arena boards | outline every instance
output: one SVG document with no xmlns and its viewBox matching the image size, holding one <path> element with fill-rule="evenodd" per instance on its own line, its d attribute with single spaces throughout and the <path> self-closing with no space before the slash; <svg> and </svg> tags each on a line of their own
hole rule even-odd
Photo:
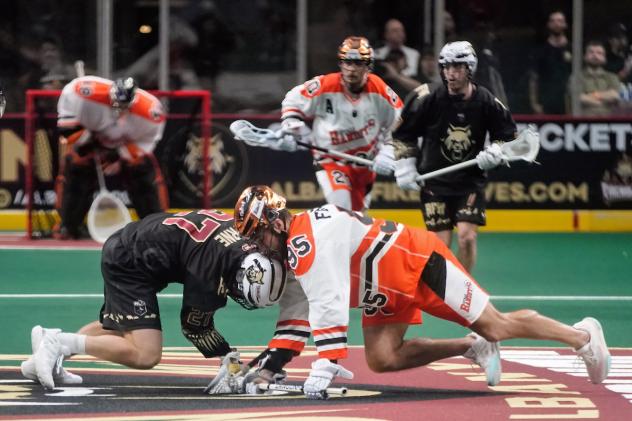
<svg viewBox="0 0 632 421">
<path fill-rule="evenodd" d="M 350 357 L 344 364 L 356 374 L 354 380 L 341 382 L 349 388 L 349 395 L 324 401 L 310 401 L 297 394 L 278 394 L 270 396 L 252 396 L 236 395 L 210 396 L 202 394 L 202 389 L 217 371 L 218 359 L 206 360 L 193 348 L 166 348 L 160 365 L 149 371 L 130 370 L 120 366 L 86 357 L 66 363 L 68 367 L 84 377 L 84 384 L 71 387 L 63 387 L 47 392 L 38 384 L 22 378 L 18 366 L 27 355 L 0 355 L 0 419 L 20 420 L 43 419 L 66 420 L 223 420 L 423 420 L 428 421 L 451 420 L 469 421 L 522 420 L 627 420 L 632 415 L 632 349 L 614 349 L 611 374 L 603 385 L 593 385 L 588 382 L 583 365 L 571 351 L 559 348 L 502 348 L 503 374 L 501 383 L 495 387 L 487 387 L 483 373 L 463 358 L 448 359 L 423 368 L 396 373 L 374 374 L 366 367 L 362 347 L 352 347 Z M 309 362 L 315 357 L 312 347 L 288 366 L 290 383 L 302 383 L 308 372 Z M 258 354 L 262 347 L 241 347 L 242 355 L 245 361 Z"/>
</svg>

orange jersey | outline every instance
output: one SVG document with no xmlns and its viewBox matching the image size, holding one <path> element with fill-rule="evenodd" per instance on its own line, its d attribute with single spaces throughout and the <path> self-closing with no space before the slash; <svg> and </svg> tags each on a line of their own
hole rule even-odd
<svg viewBox="0 0 632 421">
<path fill-rule="evenodd" d="M 350 307 L 363 307 L 363 326 L 388 323 L 420 323 L 422 309 L 440 317 L 466 325 L 476 320 L 487 303 L 489 297 L 463 269 L 452 254 L 435 234 L 398 223 L 370 218 L 329 204 L 294 216 L 290 227 L 288 239 L 288 264 L 293 271 L 304 296 L 302 306 L 300 292 L 290 288 L 291 297 L 281 301 L 281 310 L 277 333 L 270 346 L 301 350 L 305 331 L 311 329 L 320 357 L 334 359 L 347 357 L 347 334 Z M 428 275 L 428 282 L 422 282 L 422 275 L 429 259 L 443 268 Z"/>
<path fill-rule="evenodd" d="M 153 151 L 157 142 L 162 138 L 165 125 L 166 118 L 162 104 L 156 97 L 141 89 L 137 89 L 135 97 L 127 110 L 121 112 L 113 108 L 109 93 L 113 82 L 107 79 L 94 76 L 86 76 L 75 79 L 65 86 L 58 102 L 58 127 L 80 127 L 88 130 L 92 133 L 99 136 L 101 142 L 107 147 L 118 147 L 122 157 L 127 158 Z"/>
<path fill-rule="evenodd" d="M 314 78 L 288 92 L 282 103 L 282 118 L 294 117 L 304 120 L 313 116 L 312 141 L 315 145 L 328 149 L 372 159 L 376 153 L 378 142 L 390 139 L 390 132 L 399 121 L 403 103 L 394 91 L 380 78 L 373 74 L 369 74 L 365 85 L 358 99 L 351 99 L 343 89 L 341 73 L 337 72 Z M 321 153 L 314 152 L 316 159 L 328 158 Z"/>
</svg>

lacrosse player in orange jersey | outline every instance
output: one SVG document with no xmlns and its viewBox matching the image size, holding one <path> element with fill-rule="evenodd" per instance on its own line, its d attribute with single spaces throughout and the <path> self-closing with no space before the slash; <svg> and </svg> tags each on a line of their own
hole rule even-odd
<svg viewBox="0 0 632 421">
<path fill-rule="evenodd" d="M 166 210 L 168 206 L 168 196 L 160 168 L 152 152 L 163 134 L 166 117 L 161 103 L 156 97 L 137 87 L 132 77 L 113 81 L 94 76 L 83 76 L 75 79 L 65 86 L 58 102 L 58 126 L 62 140 L 69 145 L 69 151 L 63 159 L 63 164 L 56 181 L 57 208 L 62 222 L 54 230 L 55 238 L 64 239 L 80 236 L 80 227 L 92 201 L 92 194 L 96 187 L 95 153 L 99 153 L 102 161 L 109 161 L 109 173 L 119 170 L 133 205 L 141 218 L 149 214 Z"/>
<path fill-rule="evenodd" d="M 276 331 L 260 369 L 263 378 L 267 378 L 301 352 L 311 332 L 319 355 L 303 387 L 307 398 L 322 399 L 327 397 L 326 389 L 337 375 L 348 378 L 353 375 L 336 362 L 347 357 L 347 334 L 350 306 L 363 308 L 363 329 L 366 359 L 370 368 L 377 372 L 390 372 L 421 366 L 440 359 L 462 355 L 477 363 L 485 371 L 488 385 L 497 385 L 502 377 L 498 341 L 519 338 L 559 341 L 572 347 L 584 361 L 591 381 L 600 384 L 608 374 L 610 357 L 599 321 L 588 317 L 571 327 L 530 310 L 501 313 L 489 302 L 489 296 L 467 272 L 441 239 L 434 233 L 393 222 L 375 219 L 328 204 L 293 216 L 286 208 L 285 199 L 266 186 L 252 186 L 243 191 L 235 207 L 235 225 L 239 233 L 254 240 L 260 247 L 282 253 L 287 252 L 288 265 L 299 282 L 288 282 L 286 292 L 280 301 L 281 309 Z M 474 333 L 459 339 L 404 338 L 408 325 L 421 323 L 421 311 L 469 327 Z"/>
<path fill-rule="evenodd" d="M 297 150 L 296 140 L 311 143 L 317 147 L 373 160 L 372 167 L 361 166 L 336 159 L 333 155 L 314 150 L 314 166 L 317 179 L 328 202 L 350 210 L 362 211 L 370 206 L 370 193 L 377 174 L 393 175 L 394 165 L 393 148 L 391 144 L 391 131 L 399 121 L 403 103 L 394 91 L 379 77 L 371 73 L 374 61 L 374 53 L 367 39 L 363 37 L 352 36 L 345 39 L 338 48 L 339 72 L 318 76 L 290 90 L 282 103 L 281 141 L 268 145 L 274 149 L 292 152 Z M 306 126 L 305 120 L 313 117 L 313 131 Z"/>
</svg>

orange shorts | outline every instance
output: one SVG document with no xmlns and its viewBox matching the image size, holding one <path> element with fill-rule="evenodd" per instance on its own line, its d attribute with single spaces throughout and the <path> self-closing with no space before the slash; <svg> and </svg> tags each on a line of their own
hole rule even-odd
<svg viewBox="0 0 632 421">
<path fill-rule="evenodd" d="M 371 169 L 364 167 L 358 167 L 350 165 L 345 165 L 335 162 L 328 162 L 319 164 L 322 169 L 326 173 L 328 185 L 321 186 L 326 196 L 329 191 L 345 190 L 350 192 L 353 211 L 363 211 L 365 198 L 370 192 L 376 177 L 375 173 Z"/>
<path fill-rule="evenodd" d="M 442 319 L 452 321 L 467 327 L 476 321 L 488 303 L 490 297 L 465 270 L 451 251 L 435 234 L 418 228 L 405 227 L 395 242 L 378 262 L 379 284 L 379 292 L 383 297 L 384 305 L 378 308 L 365 307 L 363 314 L 363 326 L 397 323 L 420 324 L 422 311 Z"/>
</svg>

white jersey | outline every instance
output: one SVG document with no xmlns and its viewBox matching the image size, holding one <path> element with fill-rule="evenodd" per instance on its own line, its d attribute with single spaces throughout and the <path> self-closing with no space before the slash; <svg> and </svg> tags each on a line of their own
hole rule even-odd
<svg viewBox="0 0 632 421">
<path fill-rule="evenodd" d="M 287 240 L 289 266 L 298 281 L 289 280 L 280 303 L 280 312 L 275 335 L 269 344 L 269 348 L 286 348 L 300 353 L 311 332 L 320 358 L 338 359 L 347 357 L 347 336 L 350 308 L 363 307 L 363 326 L 398 323 L 417 324 L 421 322 L 421 308 L 436 316 L 468 326 L 479 317 L 488 301 L 488 296 L 466 272 L 446 246 L 434 233 L 390 221 L 375 219 L 331 205 L 326 205 L 297 215 L 292 219 Z M 441 264 L 432 264 L 426 278 L 421 282 L 422 274 L 431 257 L 437 259 L 438 254 L 445 270 L 441 272 Z"/>
<path fill-rule="evenodd" d="M 287 93 L 282 103 L 282 118 L 294 117 L 303 120 L 314 118 L 312 129 L 312 141 L 315 145 L 328 149 L 372 159 L 377 151 L 379 140 L 390 140 L 390 132 L 399 121 L 403 103 L 397 95 L 384 81 L 374 74 L 368 74 L 367 81 L 358 99 L 351 99 L 344 91 L 341 73 L 339 72 L 317 77 L 294 88 Z M 314 151 L 316 159 L 327 157 Z"/>
<path fill-rule="evenodd" d="M 86 76 L 75 79 L 64 87 L 58 102 L 58 127 L 70 128 L 74 127 L 83 128 L 98 136 L 100 142 L 106 147 L 117 148 L 122 157 L 128 159 L 153 151 L 158 141 L 162 138 L 166 119 L 162 104 L 156 97 L 141 89 L 137 89 L 135 97 L 127 110 L 120 111 L 113 108 L 109 93 L 113 82 L 107 79 L 94 76 Z"/>
</svg>

